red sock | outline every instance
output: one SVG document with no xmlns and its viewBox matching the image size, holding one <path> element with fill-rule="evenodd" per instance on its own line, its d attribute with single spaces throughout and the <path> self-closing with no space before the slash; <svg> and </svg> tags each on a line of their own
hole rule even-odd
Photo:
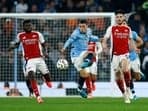
<svg viewBox="0 0 148 111">
<path fill-rule="evenodd" d="M 131 75 L 129 71 L 125 72 L 123 72 L 124 74 L 125 83 L 127 87 L 131 87 L 130 86 Z"/>
<path fill-rule="evenodd" d="M 40 95 L 38 89 L 37 85 L 36 80 L 31 80 L 30 83 L 31 81 L 31 85 L 34 93 L 37 98 L 39 95 Z"/>
<path fill-rule="evenodd" d="M 88 76 L 86 79 L 86 84 L 88 93 L 92 93 L 91 80 L 90 76 L 89 78 Z"/>
<path fill-rule="evenodd" d="M 96 90 L 95 81 L 96 80 L 92 80 L 92 90 L 95 91 Z"/>
<path fill-rule="evenodd" d="M 124 93 L 125 91 L 124 85 L 124 81 L 120 79 L 118 80 L 116 80 L 116 82 L 121 92 Z"/>
<path fill-rule="evenodd" d="M 46 85 L 50 88 L 52 87 L 52 85 L 49 74 L 44 74 L 46 75 L 43 75 Z"/>
</svg>

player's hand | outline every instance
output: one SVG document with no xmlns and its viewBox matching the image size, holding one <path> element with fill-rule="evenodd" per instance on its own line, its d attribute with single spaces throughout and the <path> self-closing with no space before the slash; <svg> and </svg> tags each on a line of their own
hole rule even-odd
<svg viewBox="0 0 148 111">
<path fill-rule="evenodd" d="M 60 50 L 61 54 L 64 54 L 65 53 L 65 49 L 63 48 Z"/>
<path fill-rule="evenodd" d="M 60 53 L 64 53 L 65 51 L 65 49 L 63 47 L 60 51 L 62 52 Z"/>
</svg>

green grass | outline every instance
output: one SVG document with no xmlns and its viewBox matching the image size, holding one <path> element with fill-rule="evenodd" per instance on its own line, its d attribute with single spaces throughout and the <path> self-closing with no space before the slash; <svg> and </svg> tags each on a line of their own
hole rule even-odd
<svg viewBox="0 0 148 111">
<path fill-rule="evenodd" d="M 138 100 L 134 101 L 133 100 L 131 104 L 126 104 L 123 102 L 123 98 L 95 98 L 91 99 L 73 98 L 42 98 L 44 99 L 44 103 L 40 104 L 38 104 L 34 98 L 0 98 L 0 111 L 148 111 L 148 98 L 139 98 Z"/>
</svg>

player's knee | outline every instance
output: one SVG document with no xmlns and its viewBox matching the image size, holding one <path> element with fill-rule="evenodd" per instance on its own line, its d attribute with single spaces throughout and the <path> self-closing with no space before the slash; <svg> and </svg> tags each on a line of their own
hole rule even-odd
<svg viewBox="0 0 148 111">
<path fill-rule="evenodd" d="M 29 71 L 28 73 L 28 77 L 30 80 L 34 80 L 35 79 L 35 75 L 33 71 Z"/>
<path fill-rule="evenodd" d="M 115 73 L 116 79 L 122 79 L 123 77 L 122 73 L 120 71 L 116 71 Z"/>
<path fill-rule="evenodd" d="M 86 77 L 85 78 L 89 76 L 90 74 L 84 70 L 81 70 L 80 72 L 80 76 L 82 77 Z"/>
<path fill-rule="evenodd" d="M 97 79 L 97 76 L 95 75 L 91 75 L 91 79 L 94 81 L 98 80 Z"/>
</svg>

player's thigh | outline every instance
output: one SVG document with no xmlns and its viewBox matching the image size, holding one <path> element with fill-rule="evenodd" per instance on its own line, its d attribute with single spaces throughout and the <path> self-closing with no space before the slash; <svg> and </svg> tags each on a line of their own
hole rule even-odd
<svg viewBox="0 0 148 111">
<path fill-rule="evenodd" d="M 81 56 L 71 58 L 72 62 L 74 65 L 74 67 L 78 70 L 76 71 L 81 71 L 82 70 L 81 66 L 83 62 L 83 57 L 86 52 L 87 51 L 83 51 L 80 55 Z"/>
<path fill-rule="evenodd" d="M 116 73 L 119 69 L 120 57 L 115 55 L 113 55 L 112 62 L 111 61 L 111 66 Z"/>
<path fill-rule="evenodd" d="M 97 76 L 97 63 L 95 61 L 91 66 L 87 67 L 84 69 L 83 69 L 85 72 L 86 77 L 90 75 L 90 74 L 96 76 Z"/>
<path fill-rule="evenodd" d="M 135 72 L 141 72 L 140 69 L 140 62 L 137 58 L 136 60 L 130 62 L 132 71 Z"/>
<path fill-rule="evenodd" d="M 35 60 L 29 59 L 31 60 L 28 60 L 25 68 L 26 70 L 25 69 L 25 74 L 29 75 L 28 74 L 28 72 L 32 71 L 35 72 L 36 72 L 36 66 L 37 64 Z"/>
<path fill-rule="evenodd" d="M 38 59 L 37 70 L 39 70 L 42 74 L 46 74 L 49 73 L 48 67 L 47 66 L 43 58 L 42 57 L 39 61 Z"/>
<path fill-rule="evenodd" d="M 133 78 L 135 78 L 136 80 L 140 80 L 141 78 L 141 72 L 140 67 L 140 63 L 139 59 L 135 59 L 137 60 L 131 61 L 131 64 L 132 74 Z"/>
<path fill-rule="evenodd" d="M 129 56 L 128 54 L 123 54 L 125 55 L 121 55 L 120 58 L 120 66 L 122 71 L 124 71 L 124 72 L 129 70 L 130 69 L 130 65 Z"/>
</svg>

